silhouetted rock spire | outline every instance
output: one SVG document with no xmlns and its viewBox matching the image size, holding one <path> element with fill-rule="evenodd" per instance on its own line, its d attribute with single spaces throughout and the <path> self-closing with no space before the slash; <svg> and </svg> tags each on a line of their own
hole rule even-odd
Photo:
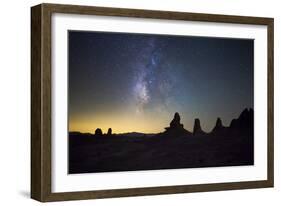
<svg viewBox="0 0 281 206">
<path fill-rule="evenodd" d="M 178 112 L 176 112 L 173 119 L 170 123 L 170 128 L 175 128 L 173 129 L 179 128 L 183 128 L 183 124 L 180 123 L 180 116 Z"/>
<path fill-rule="evenodd" d="M 222 122 L 220 118 L 217 118 L 217 119 L 216 123 L 215 128 L 219 128 L 218 129 L 223 127 L 222 124 Z"/>
<path fill-rule="evenodd" d="M 218 117 L 216 122 L 215 126 L 211 132 L 211 134 L 220 135 L 226 135 L 228 131 L 228 127 L 223 126 L 221 118 Z"/>
<path fill-rule="evenodd" d="M 193 134 L 194 135 L 202 135 L 206 133 L 203 131 L 202 131 L 200 123 L 200 120 L 197 118 L 196 118 L 194 123 Z"/>
<path fill-rule="evenodd" d="M 222 121 L 218 116 L 215 127 L 213 128 L 212 132 L 218 132 L 222 130 L 224 128 L 222 124 Z"/>
<path fill-rule="evenodd" d="M 95 131 L 95 135 L 100 136 L 103 134 L 101 129 L 99 128 L 98 127 Z"/>
<path fill-rule="evenodd" d="M 109 128 L 107 134 L 108 135 L 112 135 L 112 130 L 113 129 Z"/>
<path fill-rule="evenodd" d="M 184 130 L 184 125 L 180 123 L 180 116 L 178 112 L 176 112 L 173 119 L 170 123 L 170 127 L 166 127 L 165 129 L 166 131 L 162 134 L 165 135 L 173 137 L 180 136 L 184 135 L 191 134 L 190 132 L 185 129 Z"/>
</svg>

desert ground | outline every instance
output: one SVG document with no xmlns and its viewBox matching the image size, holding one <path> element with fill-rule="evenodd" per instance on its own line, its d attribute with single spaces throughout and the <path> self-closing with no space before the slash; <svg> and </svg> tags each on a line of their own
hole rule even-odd
<svg viewBox="0 0 281 206">
<path fill-rule="evenodd" d="M 254 146 L 253 123 L 253 110 L 244 110 L 238 118 L 233 120 L 230 126 L 227 127 L 223 126 L 219 117 L 212 132 L 206 133 L 201 130 L 200 121 L 195 119 L 194 131 L 192 133 L 184 129 L 180 122 L 180 117 L 175 116 L 170 125 L 164 132 L 157 134 L 142 134 L 138 133 L 116 134 L 85 134 L 77 132 L 69 132 L 69 174 L 101 172 L 126 171 L 169 169 L 210 167 L 231 166 L 254 165 Z"/>
</svg>

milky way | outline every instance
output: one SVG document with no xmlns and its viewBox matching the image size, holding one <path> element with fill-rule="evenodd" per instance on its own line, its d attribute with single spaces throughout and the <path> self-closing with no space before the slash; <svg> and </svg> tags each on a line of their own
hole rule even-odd
<svg viewBox="0 0 281 206">
<path fill-rule="evenodd" d="M 179 36 L 154 35 L 115 33 L 69 31 L 69 125 L 71 130 L 92 131 L 97 127 L 105 128 L 112 127 L 114 131 L 128 131 L 159 132 L 168 125 L 175 112 L 180 112 L 185 128 L 192 129 L 194 118 L 200 118 L 203 129 L 210 131 L 219 116 L 227 126 L 245 107 L 253 107 L 253 68 L 253 40 Z"/>
<path fill-rule="evenodd" d="M 136 74 L 135 79 L 136 77 L 135 86 L 133 87 L 133 91 L 135 95 L 136 101 L 136 111 L 138 114 L 142 112 L 143 112 L 144 107 L 149 101 L 151 97 L 150 94 L 150 89 L 151 85 L 155 82 L 153 74 L 157 67 L 157 63 L 155 59 L 155 41 L 156 40 L 152 39 L 147 41 L 147 46 L 142 50 L 144 51 L 140 51 L 140 57 L 138 57 L 138 62 L 135 63 L 138 65 L 138 69 L 136 70 Z"/>
<path fill-rule="evenodd" d="M 153 109 L 158 111 L 163 112 L 163 110 L 169 110 L 168 104 L 170 95 L 170 91 L 172 87 L 171 74 L 169 75 L 162 72 L 169 69 L 169 64 L 163 60 L 163 58 L 161 55 L 162 51 L 165 47 L 165 43 L 157 41 L 157 38 L 151 37 L 147 39 L 146 45 L 143 49 L 139 51 L 138 57 L 136 62 L 137 68 L 135 72 L 135 85 L 133 88 L 133 92 L 135 96 L 136 104 L 136 113 L 140 114 L 144 112 L 147 105 L 155 108 Z M 153 103 L 150 105 L 151 101 Z"/>
</svg>

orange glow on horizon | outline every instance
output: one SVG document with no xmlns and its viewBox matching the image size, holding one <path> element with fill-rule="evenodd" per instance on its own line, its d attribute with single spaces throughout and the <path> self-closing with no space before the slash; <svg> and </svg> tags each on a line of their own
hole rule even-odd
<svg viewBox="0 0 281 206">
<path fill-rule="evenodd" d="M 167 113 L 164 115 L 158 116 L 152 113 L 141 113 L 141 114 L 130 112 L 117 112 L 111 111 L 107 113 L 93 114 L 89 113 L 85 114 L 80 114 L 69 116 L 68 127 L 68 131 L 71 132 L 91 133 L 94 134 L 96 129 L 99 128 L 101 129 L 103 133 L 107 133 L 108 129 L 111 128 L 113 133 L 117 134 L 122 133 L 137 132 L 149 134 L 150 133 L 159 133 L 165 131 L 165 127 L 168 127 L 170 123 L 174 116 L 174 114 Z M 186 118 L 187 115 L 182 114 L 181 119 L 181 123 L 184 124 L 184 128 L 191 132 L 193 131 L 194 119 L 193 117 L 189 116 L 191 118 Z M 206 132 L 210 132 L 215 125 L 216 117 L 211 121 L 206 122 L 201 120 L 201 125 L 202 129 Z M 231 123 L 224 121 L 223 125 L 228 125 Z"/>
<path fill-rule="evenodd" d="M 78 118 L 80 117 L 76 118 L 70 119 L 69 124 L 69 131 L 78 131 L 84 133 L 94 133 L 97 128 L 101 128 L 103 132 L 103 133 L 107 133 L 108 128 L 112 128 L 112 132 L 117 134 L 120 133 L 134 132 L 149 133 L 158 133 L 164 131 L 164 127 L 168 126 L 168 122 L 164 120 L 158 122 L 154 122 L 154 124 L 151 124 L 151 120 L 146 119 L 142 118 L 128 118 L 124 117 L 116 119 L 112 117 L 110 118 Z"/>
</svg>

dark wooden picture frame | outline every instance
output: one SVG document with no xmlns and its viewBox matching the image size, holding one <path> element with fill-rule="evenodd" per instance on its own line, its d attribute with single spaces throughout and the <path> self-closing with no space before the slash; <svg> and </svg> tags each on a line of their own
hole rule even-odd
<svg viewBox="0 0 281 206">
<path fill-rule="evenodd" d="M 149 195 L 212 191 L 242 189 L 273 187 L 274 181 L 274 139 L 273 117 L 274 111 L 273 52 L 274 20 L 271 18 L 249 17 L 221 15 L 192 13 L 127 9 L 84 6 L 49 4 L 41 4 L 31 8 L 31 197 L 42 202 L 87 199 Z M 156 187 L 125 189 L 118 189 L 87 191 L 55 193 L 52 192 L 51 187 L 52 172 L 51 167 L 51 123 L 52 119 L 51 110 L 51 15 L 55 13 L 62 13 L 86 15 L 116 16 L 123 17 L 132 17 L 162 19 L 208 22 L 215 22 L 239 24 L 264 25 L 267 26 L 267 78 L 268 90 L 267 99 L 268 109 L 267 113 L 268 117 L 267 145 L 267 180 L 224 183 L 188 185 L 176 185 Z"/>
</svg>

